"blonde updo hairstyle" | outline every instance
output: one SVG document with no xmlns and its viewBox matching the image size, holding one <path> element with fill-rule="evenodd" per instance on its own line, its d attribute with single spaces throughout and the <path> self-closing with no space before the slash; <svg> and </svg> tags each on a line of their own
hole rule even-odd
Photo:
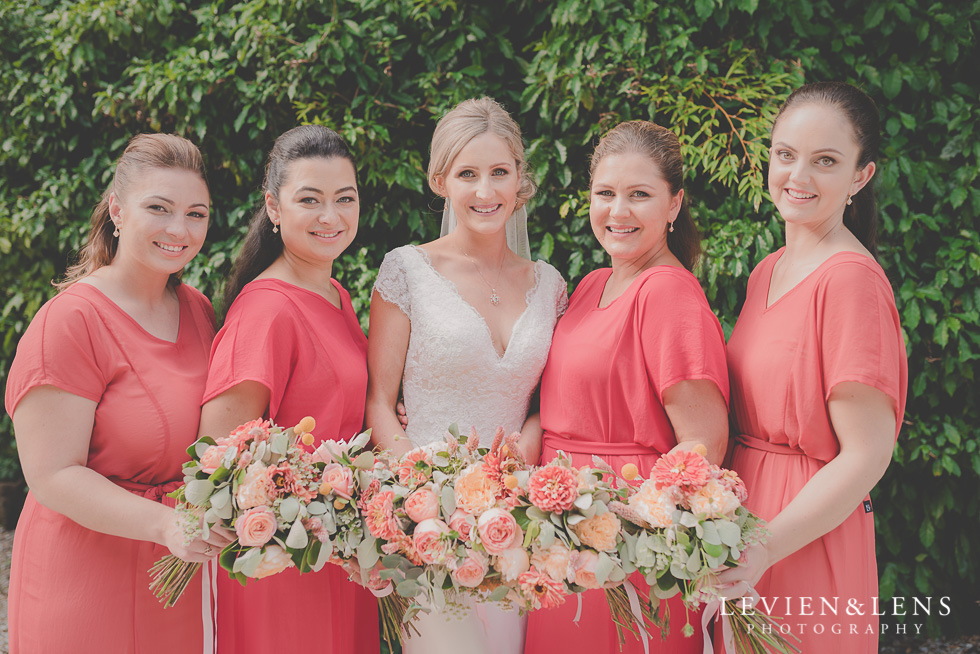
<svg viewBox="0 0 980 654">
<path fill-rule="evenodd" d="M 443 196 L 436 183 L 437 178 L 445 179 L 451 166 L 463 148 L 476 137 L 486 133 L 491 133 L 501 138 L 508 146 L 518 168 L 521 183 L 517 195 L 517 208 L 524 206 L 535 193 L 536 185 L 528 170 L 520 128 L 506 110 L 492 98 L 482 97 L 461 102 L 441 118 L 434 132 L 431 145 L 430 160 L 427 174 L 430 188 L 438 195 Z"/>
</svg>

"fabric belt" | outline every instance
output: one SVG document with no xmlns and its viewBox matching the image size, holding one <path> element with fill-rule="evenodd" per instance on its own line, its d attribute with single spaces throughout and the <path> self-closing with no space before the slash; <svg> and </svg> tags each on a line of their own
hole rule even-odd
<svg viewBox="0 0 980 654">
<path fill-rule="evenodd" d="M 625 456 L 634 455 L 655 456 L 659 457 L 662 453 L 651 447 L 632 442 L 613 443 L 565 438 L 546 431 L 543 436 L 543 448 L 547 447 L 556 450 L 561 450 L 568 453 L 587 454 L 594 454 L 602 456 Z"/>
<path fill-rule="evenodd" d="M 753 449 L 766 452 L 787 455 L 807 456 L 804 452 L 786 444 L 781 444 L 773 443 L 756 438 L 743 434 L 736 435 L 736 442 L 740 445 Z"/>
<path fill-rule="evenodd" d="M 109 480 L 124 489 L 128 491 L 153 501 L 160 502 L 166 499 L 172 502 L 171 498 L 165 498 L 166 495 L 178 489 L 183 485 L 183 481 L 172 481 L 156 485 L 110 477 Z"/>
</svg>

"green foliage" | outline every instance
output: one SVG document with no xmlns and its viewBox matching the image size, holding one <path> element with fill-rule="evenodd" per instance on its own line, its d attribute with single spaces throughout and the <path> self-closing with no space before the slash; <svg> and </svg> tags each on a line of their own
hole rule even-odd
<svg viewBox="0 0 980 654">
<path fill-rule="evenodd" d="M 978 243 L 980 86 L 974 73 L 979 2 L 706 0 L 612 2 L 607 0 L 503 1 L 492 4 L 431 0 L 216 0 L 0 1 L 0 175 L 0 368 L 5 376 L 18 339 L 85 236 L 87 217 L 110 178 L 110 166 L 133 133 L 175 130 L 200 144 L 208 162 L 213 208 L 208 244 L 186 273 L 186 281 L 217 298 L 259 194 L 265 156 L 276 135 L 300 122 L 321 122 L 343 133 L 358 157 L 362 200 L 361 233 L 335 270 L 365 323 L 371 283 L 384 252 L 403 243 L 435 238 L 441 206 L 424 181 L 429 140 L 437 117 L 461 99 L 487 93 L 505 103 L 522 125 L 540 190 L 531 205 L 531 242 L 574 283 L 605 261 L 588 224 L 588 157 L 600 134 L 621 120 L 645 118 L 674 128 L 682 140 L 692 214 L 705 234 L 706 259 L 698 271 L 714 309 L 730 333 L 753 265 L 782 243 L 782 227 L 764 188 L 767 134 L 774 108 L 803 80 L 840 79 L 863 86 L 879 103 L 885 131 L 876 184 L 882 212 L 881 262 L 894 283 L 910 356 L 909 403 L 893 464 L 875 492 L 882 596 L 953 595 L 954 621 L 963 629 L 980 577 L 980 505 L 976 361 L 980 354 L 980 258 Z M 0 420 L 0 478 L 17 476 L 10 420 Z M 930 629 L 953 630 L 933 617 Z"/>
</svg>

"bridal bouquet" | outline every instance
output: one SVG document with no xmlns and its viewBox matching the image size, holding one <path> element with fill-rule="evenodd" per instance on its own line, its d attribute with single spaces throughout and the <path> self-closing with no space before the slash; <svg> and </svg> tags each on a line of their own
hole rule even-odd
<svg viewBox="0 0 980 654">
<path fill-rule="evenodd" d="M 774 620 L 763 613 L 752 610 L 735 610 L 736 600 L 725 600 L 712 582 L 712 572 L 724 567 L 736 567 L 741 552 L 754 543 L 764 541 L 768 533 L 762 520 L 750 513 L 742 504 L 747 497 L 747 490 L 736 472 L 708 463 L 703 445 L 692 451 L 676 450 L 661 457 L 651 470 L 650 478 L 631 488 L 626 502 L 611 502 L 608 508 L 623 519 L 624 556 L 627 573 L 637 569 L 651 586 L 651 596 L 664 599 L 680 593 L 686 607 L 698 608 L 702 602 L 708 604 L 702 625 L 707 642 L 707 622 L 723 605 L 728 611 L 721 611 L 727 651 L 788 653 L 798 651 L 783 638 L 778 628 L 761 628 Z M 594 464 L 615 475 L 611 468 L 595 456 Z M 634 469 L 622 471 L 626 480 L 636 480 Z M 694 633 L 689 621 L 684 628 L 686 636 Z"/>
<path fill-rule="evenodd" d="M 235 532 L 237 538 L 222 551 L 218 559 L 221 566 L 244 585 L 249 578 L 260 579 L 294 566 L 302 573 L 320 570 L 328 561 L 342 566 L 361 584 L 381 594 L 388 583 L 357 565 L 356 553 L 365 536 L 357 496 L 377 483 L 374 479 L 385 474 L 381 463 L 366 448 L 371 432 L 362 433 L 347 441 L 324 441 L 312 454 L 302 445 L 312 445 L 315 422 L 308 416 L 289 429 L 258 419 L 240 426 L 223 438 L 202 437 L 187 450 L 191 460 L 183 465 L 184 485 L 174 493 L 178 507 L 188 518 L 187 534 L 189 539 L 217 525 Z M 169 555 L 153 566 L 151 590 L 168 606 L 173 606 L 200 566 Z M 400 618 L 408 604 L 393 598 L 387 602 L 390 612 Z"/>
<path fill-rule="evenodd" d="M 460 595 L 478 600 L 511 603 L 526 611 L 561 605 L 569 595 L 604 587 L 618 626 L 642 632 L 644 620 L 656 621 L 647 599 L 638 597 L 626 580 L 626 572 L 619 551 L 623 543 L 620 520 L 606 505 L 616 499 L 625 500 L 626 491 L 618 491 L 591 470 L 576 470 L 564 459 L 540 468 L 528 468 L 517 446 L 518 433 L 506 437 L 499 429 L 489 448 L 480 448 L 478 435 L 460 436 L 453 425 L 443 441 L 418 448 L 388 464 L 393 473 L 366 504 L 365 520 L 375 545 L 366 543 L 360 566 L 381 565 L 380 578 L 393 580 L 397 594 L 421 599 L 409 609 L 408 616 L 426 606 L 441 609 L 458 604 Z"/>
</svg>

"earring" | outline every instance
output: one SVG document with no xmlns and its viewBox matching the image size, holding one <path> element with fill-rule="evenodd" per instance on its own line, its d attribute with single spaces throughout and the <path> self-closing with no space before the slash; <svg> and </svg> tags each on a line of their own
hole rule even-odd
<svg viewBox="0 0 980 654">
<path fill-rule="evenodd" d="M 278 233 L 279 231 L 278 227 L 278 223 L 274 223 L 273 233 Z"/>
<path fill-rule="evenodd" d="M 852 196 L 848 195 L 848 197 L 846 203 L 848 205 L 852 205 Z"/>
<path fill-rule="evenodd" d="M 117 225 L 114 230 L 112 236 L 118 238 L 120 235 L 120 231 L 118 225 Z"/>
<path fill-rule="evenodd" d="M 669 232 L 672 233 L 676 230 L 674 230 L 674 225 L 673 220 L 669 225 Z"/>
</svg>

